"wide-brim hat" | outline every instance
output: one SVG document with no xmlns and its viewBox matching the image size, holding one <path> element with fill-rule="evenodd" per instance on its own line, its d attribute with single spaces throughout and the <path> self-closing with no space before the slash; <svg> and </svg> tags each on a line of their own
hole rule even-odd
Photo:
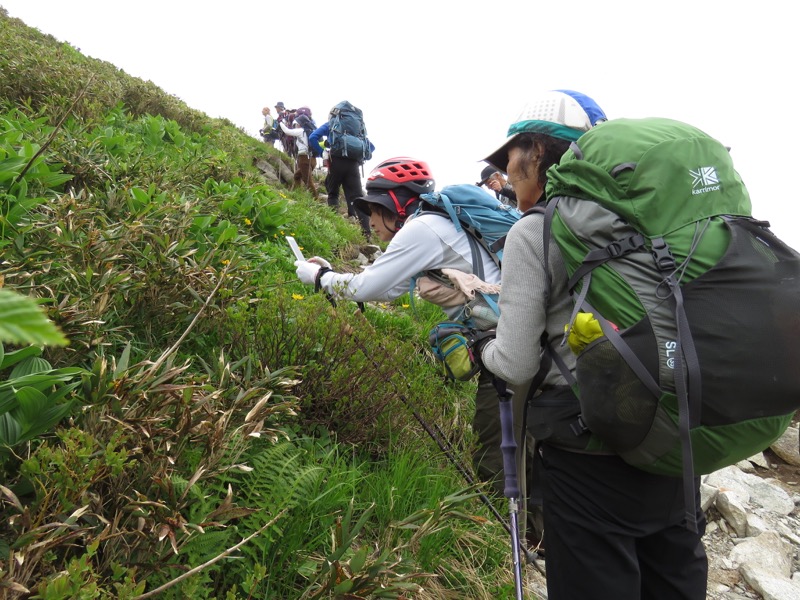
<svg viewBox="0 0 800 600">
<path fill-rule="evenodd" d="M 280 108 L 285 109 L 285 106 L 283 102 L 278 102 L 277 104 L 276 102 L 275 108 Z"/>
<path fill-rule="evenodd" d="M 524 133 L 538 133 L 573 142 L 599 122 L 606 120 L 605 113 L 593 99 L 581 93 L 570 90 L 552 90 L 540 94 L 525 105 L 517 118 L 509 127 L 505 141 L 483 160 L 503 172 L 507 172 L 508 160 L 508 149 L 515 138 Z"/>
</svg>

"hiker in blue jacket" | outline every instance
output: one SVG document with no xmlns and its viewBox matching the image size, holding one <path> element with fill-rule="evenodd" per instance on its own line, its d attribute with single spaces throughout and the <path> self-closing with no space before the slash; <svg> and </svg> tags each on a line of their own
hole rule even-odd
<svg viewBox="0 0 800 600">
<path fill-rule="evenodd" d="M 705 523 L 703 512 L 697 508 L 698 533 L 686 528 L 682 478 L 657 475 L 635 468 L 611 452 L 594 453 L 570 447 L 570 435 L 557 436 L 561 422 L 574 422 L 581 407 L 571 414 L 554 414 L 558 393 L 571 390 L 555 363 L 543 372 L 545 381 L 529 406 L 528 422 L 544 422 L 547 434 L 537 441 L 536 463 L 541 473 L 548 600 L 580 599 L 649 600 L 705 600 L 708 564 L 702 539 Z M 501 314 L 495 337 L 478 348 L 484 368 L 512 384 L 531 380 L 538 372 L 545 356 L 540 343 L 546 333 L 549 347 L 573 373 L 576 359 L 568 345 L 562 345 L 565 324 L 570 322 L 572 302 L 567 290 L 568 277 L 561 253 L 551 238 L 545 262 L 543 215 L 535 213 L 521 219 L 511 228 L 505 243 L 500 301 Z M 571 143 L 606 117 L 593 100 L 574 92 L 552 90 L 533 100 L 509 129 L 506 141 L 485 160 L 507 174 L 517 194 L 520 210 L 527 211 L 543 199 L 548 167 L 558 162 Z M 696 505 L 700 507 L 698 488 Z"/>
<path fill-rule="evenodd" d="M 339 189 L 343 190 L 347 207 L 348 216 L 357 218 L 366 239 L 370 239 L 370 224 L 369 215 L 360 210 L 355 204 L 355 200 L 363 196 L 360 171 L 361 161 L 345 157 L 328 156 L 328 173 L 325 180 L 328 194 L 328 205 L 336 210 L 339 205 Z M 328 138 L 330 133 L 330 125 L 327 121 L 309 135 L 309 145 L 316 156 L 323 156 L 323 149 L 319 142 L 324 138 Z M 374 145 L 370 142 L 370 149 L 374 152 Z"/>
</svg>

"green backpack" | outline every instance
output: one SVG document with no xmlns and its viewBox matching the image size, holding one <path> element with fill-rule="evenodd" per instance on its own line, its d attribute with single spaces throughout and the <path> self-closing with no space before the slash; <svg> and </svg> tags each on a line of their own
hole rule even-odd
<svg viewBox="0 0 800 600">
<path fill-rule="evenodd" d="M 565 372 L 580 402 L 580 415 L 575 433 L 588 440 L 587 447 L 612 449 L 628 463 L 650 472 L 683 477 L 688 524 L 694 523 L 693 477 L 736 463 L 766 448 L 783 433 L 800 405 L 800 255 L 771 234 L 768 223 L 752 220 L 749 195 L 724 146 L 695 127 L 663 118 L 610 120 L 584 134 L 548 173 L 545 242 L 551 235 L 563 255 L 575 306 L 568 329 L 595 319 L 596 335 L 577 353 L 575 378 Z"/>
</svg>

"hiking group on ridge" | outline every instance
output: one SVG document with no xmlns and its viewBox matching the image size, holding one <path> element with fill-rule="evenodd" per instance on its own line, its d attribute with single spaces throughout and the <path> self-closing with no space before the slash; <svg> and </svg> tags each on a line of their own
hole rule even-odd
<svg viewBox="0 0 800 600">
<path fill-rule="evenodd" d="M 280 142 L 282 150 L 295 161 L 294 187 L 305 186 L 313 196 L 317 195 L 313 175 L 320 159 L 326 172 L 325 183 L 328 206 L 338 211 L 340 191 L 344 193 L 347 215 L 358 221 L 366 240 L 370 240 L 371 232 L 368 215 L 356 206 L 355 201 L 363 195 L 361 172 L 364 162 L 369 161 L 376 146 L 368 139 L 362 111 L 347 101 L 341 101 L 331 108 L 327 119 L 319 128 L 312 118 L 311 110 L 306 105 L 294 110 L 286 110 L 284 102 L 278 102 L 275 107 L 278 112 L 278 119 L 271 118 L 269 107 L 261 109 L 265 119 L 264 126 L 258 131 L 265 143 L 272 144 L 276 141 Z"/>
<path fill-rule="evenodd" d="M 360 302 L 392 300 L 410 292 L 438 305 L 461 336 L 435 349 L 442 361 L 467 359 L 466 378 L 478 375 L 473 427 L 479 441 L 473 459 L 476 474 L 498 494 L 508 496 L 513 525 L 521 509 L 520 532 L 535 544 L 543 538 L 548 598 L 705 599 L 708 565 L 702 539 L 706 520 L 699 503 L 699 476 L 752 455 L 781 435 L 799 406 L 800 379 L 790 358 L 797 355 L 797 338 L 786 334 L 786 323 L 800 320 L 800 257 L 751 216 L 750 199 L 723 145 L 692 126 L 667 119 L 608 119 L 594 99 L 573 90 L 550 90 L 532 97 L 509 128 L 503 142 L 483 160 L 488 164 L 477 185 L 450 185 L 437 191 L 431 167 L 422 158 L 399 156 L 381 162 L 367 176 L 366 189 L 351 201 L 387 249 L 360 273 L 339 273 L 321 256 L 294 263 L 299 280 L 332 297 Z M 480 188 L 498 173 L 493 191 L 516 203 L 516 208 Z M 506 427 L 499 407 L 510 397 L 511 428 Z M 310 134 L 311 144 L 331 130 L 327 123 Z M 503 222 L 505 236 L 487 235 L 491 225 Z M 704 187 L 709 168 L 720 185 Z M 522 598 L 521 577 L 515 577 L 517 598 Z M 502 448 L 517 448 L 510 463 Z M 507 382 L 514 395 L 502 395 Z M 512 526 L 512 551 L 518 533 Z"/>
</svg>

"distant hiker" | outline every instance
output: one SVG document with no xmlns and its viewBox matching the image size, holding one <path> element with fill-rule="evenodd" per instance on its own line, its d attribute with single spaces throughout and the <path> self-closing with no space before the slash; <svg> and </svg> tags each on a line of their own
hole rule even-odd
<svg viewBox="0 0 800 600">
<path fill-rule="evenodd" d="M 316 129 L 309 107 L 304 106 L 297 109 L 292 127 L 287 126 L 284 122 L 280 122 L 280 128 L 285 135 L 290 136 L 296 140 L 297 156 L 297 163 L 294 175 L 294 188 L 304 184 L 316 199 L 317 192 L 313 177 L 313 173 L 316 165 L 316 158 L 313 154 L 308 142 L 308 135 Z"/>
<path fill-rule="evenodd" d="M 319 141 L 325 138 L 329 156 L 328 174 L 326 178 L 326 184 L 328 195 L 328 205 L 334 209 L 338 208 L 340 187 L 344 191 L 348 215 L 357 218 L 366 239 L 370 239 L 370 216 L 355 205 L 355 199 L 363 196 L 360 169 L 364 162 L 370 159 L 375 146 L 368 140 L 362 112 L 347 101 L 343 101 L 332 108 L 329 114 L 329 120 L 312 133 L 309 137 L 309 143 L 316 156 L 322 156 L 323 150 Z"/>
<path fill-rule="evenodd" d="M 651 474 L 632 466 L 611 451 L 574 450 L 585 434 L 568 426 L 577 422 L 577 413 L 564 414 L 564 400 L 573 392 L 556 364 L 562 362 L 574 373 L 577 358 L 563 341 L 572 311 L 565 260 L 552 238 L 544 249 L 544 215 L 535 212 L 522 218 L 510 229 L 505 246 L 500 304 L 501 314 L 494 339 L 484 342 L 478 350 L 485 369 L 513 384 L 529 381 L 539 373 L 545 380 L 530 404 L 527 423 L 541 423 L 536 456 L 541 473 L 547 570 L 547 588 L 549 600 L 584 598 L 705 600 L 706 594 L 707 560 L 702 540 L 705 518 L 698 508 L 699 533 L 686 528 L 681 478 Z M 601 109 L 587 96 L 566 90 L 546 92 L 534 98 L 510 127 L 505 142 L 484 160 L 508 175 L 517 195 L 520 210 L 527 211 L 544 200 L 549 169 L 586 132 L 606 119 Z M 595 385 L 613 385 L 618 381 L 612 374 Z M 621 419 L 635 413 L 633 406 Z M 525 424 L 516 421 L 517 432 Z"/>
<path fill-rule="evenodd" d="M 274 106 L 277 112 L 277 116 L 275 120 L 275 126 L 281 146 L 282 151 L 294 160 L 297 158 L 297 148 L 295 138 L 286 134 L 279 125 L 283 123 L 292 128 L 295 114 L 295 110 L 287 110 L 283 102 L 279 102 Z"/>
<path fill-rule="evenodd" d="M 483 269 L 483 282 L 490 285 L 500 283 L 500 270 L 486 249 L 472 242 L 465 230 L 458 230 L 447 214 L 430 211 L 415 213 L 422 202 L 419 195 L 434 192 L 435 182 L 426 162 L 407 157 L 397 157 L 382 162 L 369 174 L 366 184 L 366 195 L 356 200 L 358 208 L 368 215 L 374 232 L 380 240 L 390 243 L 382 255 L 358 274 L 333 272 L 329 262 L 319 257 L 295 263 L 299 280 L 338 297 L 360 302 L 393 300 L 410 291 L 412 280 L 422 273 L 444 271 L 471 277 L 476 271 L 474 260 L 478 260 L 477 269 Z M 473 457 L 479 479 L 492 484 L 495 491 L 502 497 L 502 483 L 499 479 L 503 466 L 497 393 L 489 376 L 479 376 L 472 427 L 478 437 L 478 446 Z M 440 305 L 449 318 L 455 318 L 464 312 L 464 296 L 458 288 L 441 285 L 434 300 L 432 291 L 426 299 Z M 484 299 L 476 296 L 475 311 L 493 312 Z"/>
<path fill-rule="evenodd" d="M 490 165 L 488 165 L 481 171 L 481 180 L 475 185 L 481 186 L 485 186 L 494 192 L 496 197 L 505 204 L 516 207 L 517 203 L 516 194 L 511 186 L 506 180 L 502 173 Z"/>
<path fill-rule="evenodd" d="M 269 107 L 266 106 L 262 108 L 262 114 L 264 118 L 264 122 L 262 128 L 258 131 L 264 142 L 271 145 L 278 139 L 278 135 L 275 129 L 275 119 L 271 116 Z"/>
</svg>

